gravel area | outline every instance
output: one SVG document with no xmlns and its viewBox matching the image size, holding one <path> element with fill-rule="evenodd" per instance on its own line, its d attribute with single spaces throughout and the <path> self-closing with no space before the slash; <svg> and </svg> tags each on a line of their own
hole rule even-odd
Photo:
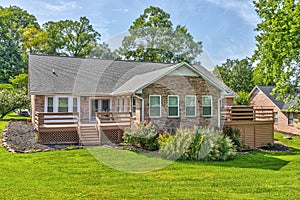
<svg viewBox="0 0 300 200">
<path fill-rule="evenodd" d="M 12 121 L 7 124 L 7 129 L 3 131 L 2 136 L 2 144 L 9 152 L 27 153 L 57 150 L 76 149 L 81 147 L 74 145 L 67 144 L 65 145 L 44 145 L 37 142 L 37 136 L 32 124 L 25 121 Z"/>
</svg>

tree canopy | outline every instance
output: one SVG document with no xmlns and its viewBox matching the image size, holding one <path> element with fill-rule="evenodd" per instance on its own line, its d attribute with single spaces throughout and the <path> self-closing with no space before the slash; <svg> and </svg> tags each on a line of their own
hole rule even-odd
<svg viewBox="0 0 300 200">
<path fill-rule="evenodd" d="M 225 84 L 236 92 L 240 92 L 241 91 L 246 92 L 250 92 L 254 86 L 253 81 L 253 69 L 252 64 L 249 58 L 245 58 L 240 60 L 236 59 L 234 60 L 227 59 L 225 63 L 224 63 L 220 66 L 216 66 L 216 67 L 213 72 L 218 78 L 222 80 Z"/>
<path fill-rule="evenodd" d="M 26 72 L 27 68 L 26 60 L 22 60 L 23 54 L 21 47 L 22 41 L 21 34 L 22 36 L 22 30 L 26 28 L 33 28 L 39 29 L 39 24 L 37 23 L 37 19 L 26 11 L 18 7 L 14 6 L 11 6 L 7 8 L 0 7 L 0 83 L 8 83 L 9 77 L 21 73 Z"/>
<path fill-rule="evenodd" d="M 6 115 L 12 111 L 16 109 L 20 109 L 23 108 L 28 107 L 29 103 L 29 99 L 25 92 L 21 90 L 6 90 L 6 89 L 0 91 L 0 119 L 1 119 Z"/>
<path fill-rule="evenodd" d="M 261 23 L 258 24 L 256 29 L 259 33 L 256 37 L 257 45 L 257 51 L 256 49 L 253 59 L 257 62 L 257 66 L 255 70 L 257 77 L 256 83 L 262 83 L 266 85 L 275 85 L 273 93 L 279 94 L 278 98 L 284 99 L 286 101 L 291 101 L 297 99 L 298 105 L 300 105 L 299 86 L 300 88 L 300 2 L 297 0 L 258 0 L 254 2 L 257 13 L 261 19 Z"/>
<path fill-rule="evenodd" d="M 122 47 L 117 50 L 118 56 L 122 59 L 145 61 L 159 62 L 174 63 L 184 61 L 193 62 L 198 55 L 202 52 L 202 42 L 196 42 L 193 37 L 188 31 L 186 27 L 178 25 L 175 29 L 170 19 L 170 14 L 158 7 L 151 6 L 143 11 L 145 12 L 137 18 L 129 29 L 129 36 L 124 37 L 122 43 Z"/>
<path fill-rule="evenodd" d="M 49 47 L 47 53 L 54 55 L 64 55 L 80 57 L 84 57 L 88 55 L 94 47 L 98 40 L 100 40 L 100 33 L 95 30 L 86 17 L 80 17 L 80 21 L 65 20 L 61 20 L 57 22 L 51 22 L 53 21 L 48 22 L 43 25 L 44 28 L 48 34 L 48 43 L 47 41 Z"/>
</svg>

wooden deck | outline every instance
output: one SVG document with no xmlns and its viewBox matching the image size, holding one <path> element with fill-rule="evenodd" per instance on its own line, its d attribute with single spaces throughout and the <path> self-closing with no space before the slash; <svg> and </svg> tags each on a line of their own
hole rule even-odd
<svg viewBox="0 0 300 200">
<path fill-rule="evenodd" d="M 222 113 L 221 111 L 222 116 L 221 118 L 224 126 L 231 126 L 239 129 L 241 134 L 240 141 L 247 147 L 251 148 L 251 149 L 263 146 L 274 143 L 274 116 L 273 109 L 269 108 L 259 108 L 248 106 L 234 106 L 232 107 L 223 108 Z"/>
<path fill-rule="evenodd" d="M 116 142 L 118 143 L 123 141 L 122 137 L 123 135 L 124 129 L 128 127 L 131 127 L 131 113 L 129 112 L 96 112 L 96 126 L 100 136 L 100 143 L 112 142 Z"/>
<path fill-rule="evenodd" d="M 103 142 L 121 142 L 123 134 L 125 128 L 131 126 L 131 112 L 96 112 L 96 124 L 81 124 L 79 118 L 79 113 L 64 112 L 56 113 L 51 113 L 37 112 L 35 116 L 34 127 L 38 134 L 38 140 L 40 143 L 47 144 L 72 143 L 77 143 L 81 145 L 95 145 L 99 145 Z"/>
</svg>

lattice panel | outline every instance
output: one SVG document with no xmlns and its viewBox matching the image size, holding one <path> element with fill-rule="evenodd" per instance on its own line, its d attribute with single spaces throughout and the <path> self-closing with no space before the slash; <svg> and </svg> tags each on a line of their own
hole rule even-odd
<svg viewBox="0 0 300 200">
<path fill-rule="evenodd" d="M 103 134 L 105 135 L 102 136 L 103 142 L 107 142 L 118 143 L 123 142 L 123 137 L 122 139 L 123 133 L 123 131 L 119 129 L 116 129 L 112 130 L 103 130 Z"/>
<path fill-rule="evenodd" d="M 78 143 L 78 137 L 77 130 L 75 129 L 63 130 L 55 130 L 44 132 L 39 132 L 38 139 L 40 143 L 45 144 L 53 144 L 72 143 Z"/>
</svg>

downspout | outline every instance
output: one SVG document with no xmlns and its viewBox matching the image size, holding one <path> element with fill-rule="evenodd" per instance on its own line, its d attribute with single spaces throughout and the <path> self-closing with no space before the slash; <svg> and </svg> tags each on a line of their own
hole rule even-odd
<svg viewBox="0 0 300 200">
<path fill-rule="evenodd" d="M 218 126 L 219 130 L 221 126 L 221 115 L 220 117 L 221 111 L 221 102 L 223 98 L 222 97 L 218 99 Z"/>
<path fill-rule="evenodd" d="M 144 99 L 141 97 L 134 94 L 133 97 L 135 97 L 141 100 L 142 102 L 141 115 L 142 115 L 141 120 L 142 121 L 144 121 Z"/>
</svg>

